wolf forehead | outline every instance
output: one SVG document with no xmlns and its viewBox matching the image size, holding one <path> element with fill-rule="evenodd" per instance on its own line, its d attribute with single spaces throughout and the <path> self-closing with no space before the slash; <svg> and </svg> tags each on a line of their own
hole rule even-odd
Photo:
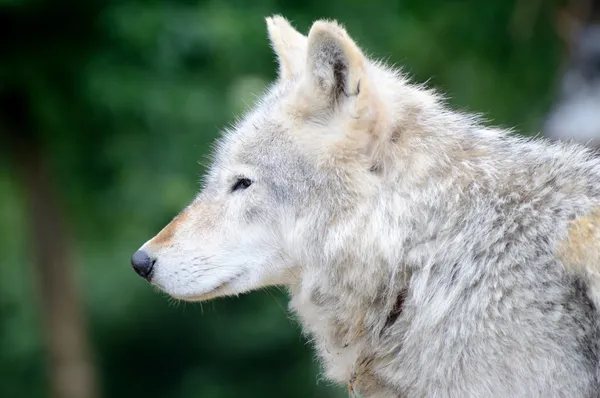
<svg viewBox="0 0 600 398">
<path fill-rule="evenodd" d="M 212 162 L 206 176 L 206 188 L 216 184 L 226 178 L 241 178 L 258 179 L 272 183 L 280 183 L 305 180 L 317 172 L 307 153 L 296 142 L 292 133 L 293 126 L 288 122 L 289 118 L 281 101 L 287 93 L 276 87 L 271 87 L 260 99 L 252 110 L 240 120 L 231 128 L 225 130 L 216 142 L 211 158 Z"/>
</svg>

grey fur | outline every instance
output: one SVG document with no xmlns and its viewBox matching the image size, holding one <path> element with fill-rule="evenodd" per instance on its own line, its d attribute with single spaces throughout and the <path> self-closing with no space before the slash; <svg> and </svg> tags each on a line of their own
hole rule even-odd
<svg viewBox="0 0 600 398">
<path fill-rule="evenodd" d="M 484 126 L 478 119 L 451 110 L 432 92 L 411 84 L 398 72 L 366 59 L 340 26 L 332 22 L 316 22 L 307 38 L 297 33 L 281 16 L 269 19 L 270 36 L 280 60 L 280 79 L 250 114 L 221 140 L 201 194 L 174 225 L 141 247 L 156 257 L 154 283 L 174 296 L 189 300 L 205 300 L 277 283 L 289 287 L 292 307 L 317 350 L 327 378 L 369 397 L 599 397 L 599 319 L 586 274 L 568 268 L 557 257 L 558 246 L 567 239 L 570 222 L 593 212 L 600 206 L 600 162 L 583 146 L 520 138 L 502 130 Z M 229 192 L 236 175 L 250 173 L 254 183 L 247 191 Z"/>
</svg>

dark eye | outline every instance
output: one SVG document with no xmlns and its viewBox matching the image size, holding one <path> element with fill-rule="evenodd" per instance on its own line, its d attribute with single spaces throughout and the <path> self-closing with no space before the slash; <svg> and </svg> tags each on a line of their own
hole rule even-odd
<svg viewBox="0 0 600 398">
<path fill-rule="evenodd" d="M 252 183 L 252 182 L 250 179 L 246 178 L 239 178 L 235 183 L 232 188 L 232 192 L 237 191 L 235 190 L 245 189 L 249 187 Z"/>
</svg>

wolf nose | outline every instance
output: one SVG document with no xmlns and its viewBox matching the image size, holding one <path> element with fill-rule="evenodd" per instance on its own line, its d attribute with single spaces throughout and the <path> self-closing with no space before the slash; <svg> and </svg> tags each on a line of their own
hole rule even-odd
<svg viewBox="0 0 600 398">
<path fill-rule="evenodd" d="M 155 260 L 150 257 L 146 252 L 142 250 L 137 250 L 133 255 L 131 259 L 131 264 L 135 272 L 139 275 L 147 280 L 150 280 L 151 275 Z"/>
</svg>

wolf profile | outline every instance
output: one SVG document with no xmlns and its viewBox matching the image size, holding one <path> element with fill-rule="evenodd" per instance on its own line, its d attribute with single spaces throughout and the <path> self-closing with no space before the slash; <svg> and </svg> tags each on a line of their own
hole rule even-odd
<svg viewBox="0 0 600 398">
<path fill-rule="evenodd" d="M 279 62 L 279 77 L 253 110 L 221 137 L 199 195 L 169 224 L 135 253 L 131 262 L 137 273 L 175 298 L 197 302 L 273 285 L 287 286 L 291 297 L 290 305 L 318 353 L 326 377 L 367 397 L 600 397 L 599 362 L 600 326 L 596 290 L 600 233 L 600 160 L 581 145 L 522 138 L 501 129 L 487 126 L 476 117 L 451 110 L 436 92 L 411 82 L 401 72 L 368 58 L 337 22 L 315 21 L 306 37 L 281 16 L 267 18 L 269 37 Z"/>
</svg>

